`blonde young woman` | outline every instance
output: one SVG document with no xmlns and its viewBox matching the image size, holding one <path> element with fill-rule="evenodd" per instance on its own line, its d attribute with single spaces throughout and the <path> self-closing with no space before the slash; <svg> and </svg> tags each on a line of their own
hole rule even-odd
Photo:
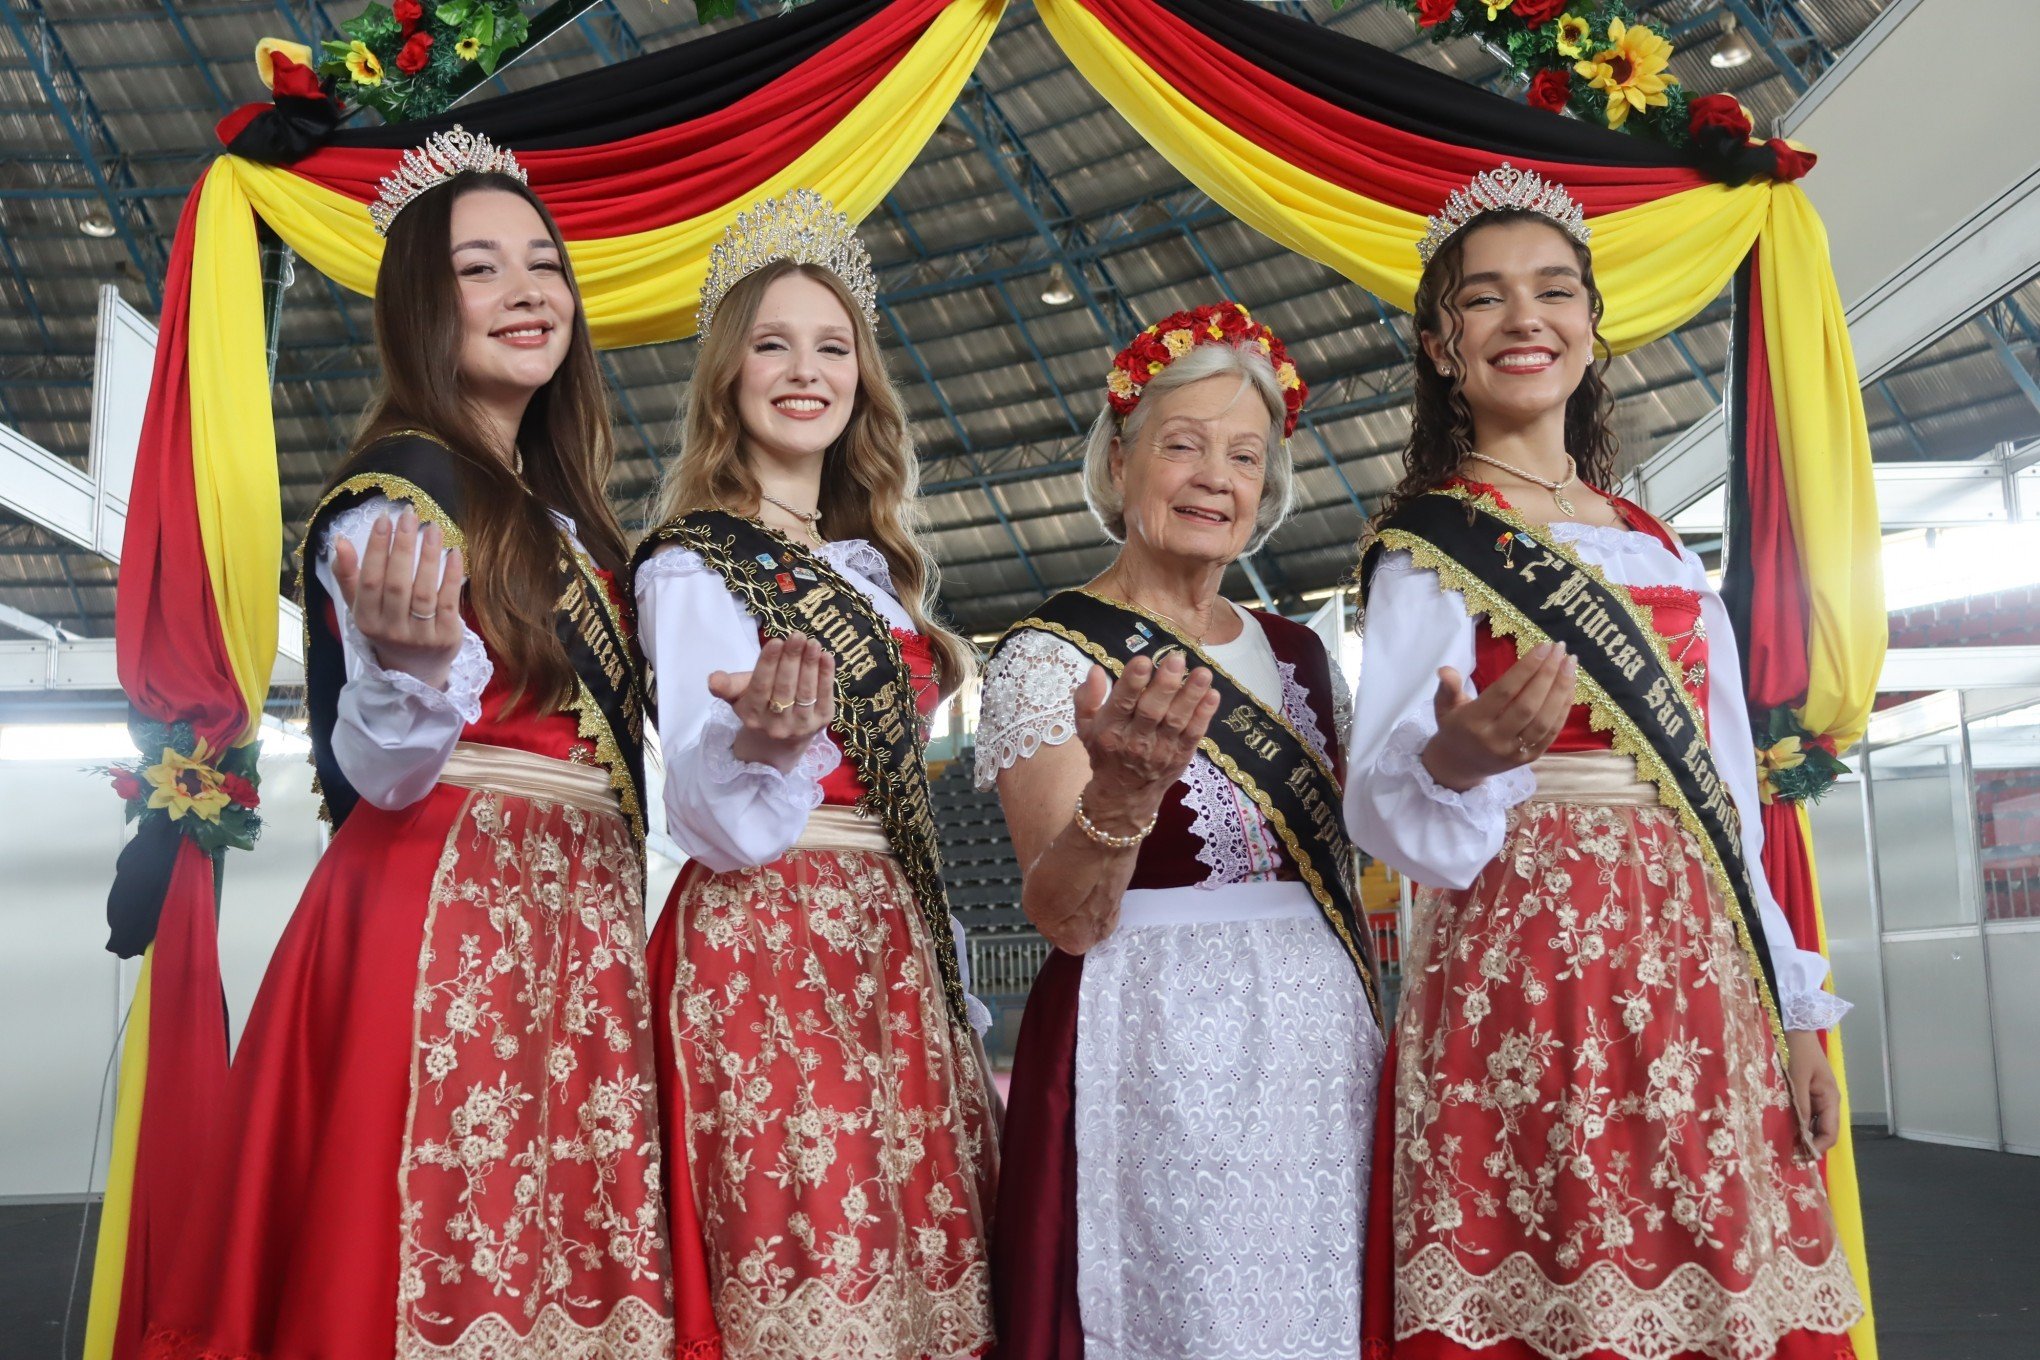
<svg viewBox="0 0 2040 1360">
<path fill-rule="evenodd" d="M 732 1358 L 979 1356 L 991 1347 L 985 1233 L 996 1156 L 986 1089 L 941 881 L 920 746 L 923 719 L 966 674 L 968 647 L 928 617 L 933 568 L 908 526 L 916 466 L 902 407 L 881 362 L 874 324 L 875 278 L 849 223 L 814 193 L 800 191 L 742 214 L 712 256 L 682 452 L 662 491 L 658 522 L 635 558 L 634 591 L 658 693 L 667 832 L 691 857 L 651 941 L 667 1141 L 686 1152 L 693 1184 L 671 1187 L 698 1209 L 716 1314 Z"/>
</svg>

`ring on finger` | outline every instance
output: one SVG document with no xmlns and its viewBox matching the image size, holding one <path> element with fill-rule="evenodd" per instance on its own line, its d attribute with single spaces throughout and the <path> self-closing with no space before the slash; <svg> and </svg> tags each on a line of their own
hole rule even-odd
<svg viewBox="0 0 2040 1360">
<path fill-rule="evenodd" d="M 794 700 L 794 706 L 803 707 L 814 707 L 818 702 L 818 696 L 817 698 L 801 699 Z"/>
<path fill-rule="evenodd" d="M 421 613 L 415 610 L 409 611 L 412 618 L 421 621 L 430 621 L 436 618 L 437 610 L 426 613 Z"/>
<path fill-rule="evenodd" d="M 768 707 L 772 713 L 783 713 L 795 706 L 793 701 L 782 701 L 774 699 L 768 701 Z"/>
</svg>

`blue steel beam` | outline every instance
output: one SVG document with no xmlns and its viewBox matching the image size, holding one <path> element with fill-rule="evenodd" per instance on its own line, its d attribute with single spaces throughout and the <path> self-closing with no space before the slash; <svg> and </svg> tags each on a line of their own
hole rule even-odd
<svg viewBox="0 0 2040 1360">
<path fill-rule="evenodd" d="M 1987 312 L 1976 319 L 1989 345 L 2015 384 L 2036 409 L 2040 411 L 2040 384 L 2012 348 L 1998 322 L 1990 313 Z"/>
<path fill-rule="evenodd" d="M 964 457 L 975 457 L 974 442 L 958 417 L 932 371 L 890 307 L 881 302 L 881 311 L 899 339 L 924 383 L 937 401 L 962 447 Z M 1029 575 L 1045 593 L 1047 587 L 1000 499 L 990 482 L 980 476 L 974 484 L 990 505 Z"/>
<path fill-rule="evenodd" d="M 97 189 L 155 307 L 161 306 L 161 280 L 168 263 L 162 242 L 137 201 L 120 196 L 115 190 L 139 188 L 119 146 L 40 0 L 5 0 L 0 5 L 0 16 L 24 53 L 56 117 Z"/>
</svg>

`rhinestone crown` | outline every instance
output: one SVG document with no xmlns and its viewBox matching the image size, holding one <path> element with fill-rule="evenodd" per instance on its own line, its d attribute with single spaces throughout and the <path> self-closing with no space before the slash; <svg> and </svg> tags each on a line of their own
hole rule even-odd
<svg viewBox="0 0 2040 1360">
<path fill-rule="evenodd" d="M 1498 167 L 1475 176 L 1465 187 L 1454 191 L 1441 211 L 1427 220 L 1427 232 L 1416 246 L 1421 262 L 1426 265 L 1449 238 L 1480 215 L 1502 209 L 1518 209 L 1542 215 L 1583 245 L 1588 243 L 1591 234 L 1581 207 L 1561 185 L 1546 180 L 1534 170 L 1518 170 L 1505 161 Z"/>
<path fill-rule="evenodd" d="M 499 148 L 484 135 L 469 132 L 457 125 L 429 137 L 423 145 L 407 151 L 392 174 L 381 179 L 376 200 L 368 208 L 377 233 L 384 236 L 401 210 L 429 190 L 464 172 L 506 174 L 521 183 L 528 183 L 527 173 L 507 148 Z"/>
<path fill-rule="evenodd" d="M 698 315 L 698 335 L 707 336 L 717 309 L 732 288 L 746 276 L 780 259 L 823 267 L 835 274 L 856 300 L 867 321 L 876 329 L 877 281 L 869 254 L 848 218 L 818 192 L 803 187 L 776 199 L 763 200 L 736 216 L 711 252 Z"/>
</svg>

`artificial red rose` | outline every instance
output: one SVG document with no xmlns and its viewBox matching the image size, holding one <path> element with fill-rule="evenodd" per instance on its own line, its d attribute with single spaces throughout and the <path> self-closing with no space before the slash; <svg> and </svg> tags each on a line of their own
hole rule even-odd
<svg viewBox="0 0 2040 1360">
<path fill-rule="evenodd" d="M 1420 28 L 1431 28 L 1448 21 L 1456 11 L 1458 0 L 1419 0 L 1417 18 Z"/>
<path fill-rule="evenodd" d="M 1517 0 L 1510 11 L 1524 22 L 1526 26 L 1534 28 L 1559 17 L 1574 0 Z"/>
<path fill-rule="evenodd" d="M 221 788 L 235 804 L 245 808 L 253 809 L 259 805 L 259 795 L 255 787 L 244 777 L 231 773 L 224 773 L 221 780 Z"/>
<path fill-rule="evenodd" d="M 306 66 L 298 64 L 282 53 L 273 53 L 272 58 L 273 83 L 272 89 L 274 96 L 318 99 L 324 99 L 324 94 L 315 72 Z"/>
<path fill-rule="evenodd" d="M 1719 129 L 1739 140 L 1747 140 L 1752 133 L 1752 123 L 1741 105 L 1731 94 L 1710 94 L 1693 99 L 1689 106 L 1689 132 L 1696 136 L 1707 129 Z"/>
<path fill-rule="evenodd" d="M 1766 144 L 1776 156 L 1776 168 L 1774 179 L 1781 183 L 1789 183 L 1805 176 L 1817 163 L 1816 153 L 1796 149 L 1783 139 L 1772 138 Z"/>
<path fill-rule="evenodd" d="M 432 36 L 423 32 L 416 32 L 410 36 L 396 58 L 395 63 L 398 69 L 407 75 L 415 75 L 425 67 L 429 59 L 429 50 L 433 42 Z"/>
<path fill-rule="evenodd" d="M 125 769 L 116 769 L 111 776 L 114 792 L 124 801 L 133 801 L 142 797 L 146 791 L 146 787 L 142 780 L 132 771 Z"/>
<path fill-rule="evenodd" d="M 1564 111 L 1569 99 L 1571 86 L 1571 75 L 1566 71 L 1555 68 L 1548 68 L 1537 72 L 1531 81 L 1526 97 L 1528 104 L 1533 107 L 1554 112 Z"/>
<path fill-rule="evenodd" d="M 395 0 L 392 11 L 404 34 L 411 34 L 423 17 L 424 12 L 420 0 Z"/>
</svg>

